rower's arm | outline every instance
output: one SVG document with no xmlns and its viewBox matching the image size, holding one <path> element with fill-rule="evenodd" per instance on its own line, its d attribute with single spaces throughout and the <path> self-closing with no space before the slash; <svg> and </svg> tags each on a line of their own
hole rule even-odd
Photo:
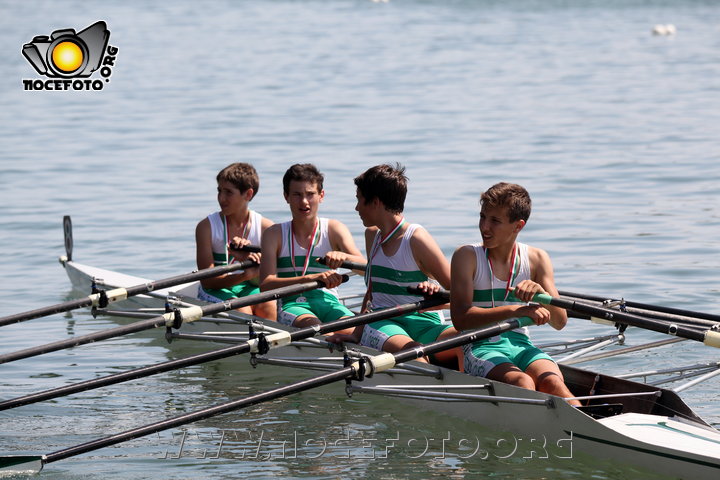
<svg viewBox="0 0 720 480">
<path fill-rule="evenodd" d="M 450 271 L 450 265 L 440 248 L 430 234 L 423 228 L 417 228 L 410 241 L 413 257 L 423 273 L 436 280 L 446 289 L 451 288 Z"/>
<path fill-rule="evenodd" d="M 484 308 L 473 306 L 474 278 L 477 266 L 475 253 L 471 246 L 466 245 L 458 248 L 453 254 L 451 265 L 450 311 L 453 324 L 458 331 L 468 330 L 485 326 L 492 323 L 520 316 L 522 305 L 507 305 L 490 308 Z"/>
<path fill-rule="evenodd" d="M 531 273 L 533 280 L 539 284 L 544 289 L 546 293 L 554 297 L 558 296 L 559 294 L 555 284 L 552 262 L 547 252 L 541 249 L 533 247 L 529 247 L 529 254 L 531 265 Z M 551 317 L 548 323 L 554 328 L 558 330 L 562 329 L 567 323 L 567 311 L 562 308 L 549 305 L 542 305 L 550 311 Z"/>
<path fill-rule="evenodd" d="M 331 268 L 338 268 L 341 261 L 348 261 L 361 264 L 365 264 L 366 260 L 356 245 L 352 236 L 349 230 L 343 223 L 336 220 L 330 220 L 328 226 L 328 234 L 333 251 L 328 253 L 325 257 L 327 265 Z"/>
<path fill-rule="evenodd" d="M 263 291 L 274 289 L 296 283 L 295 278 L 280 278 L 277 274 L 277 260 L 280 252 L 281 244 L 281 225 L 277 224 L 268 228 L 263 234 L 261 244 L 262 262 L 260 266 L 260 289 Z"/>
</svg>

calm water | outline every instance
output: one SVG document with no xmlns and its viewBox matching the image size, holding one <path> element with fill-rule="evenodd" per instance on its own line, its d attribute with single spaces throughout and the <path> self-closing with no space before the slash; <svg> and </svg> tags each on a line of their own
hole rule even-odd
<svg viewBox="0 0 720 480">
<path fill-rule="evenodd" d="M 345 221 L 359 243 L 362 231 L 354 210 L 353 176 L 379 162 L 404 162 L 411 180 L 406 217 L 429 228 L 449 258 L 457 245 L 477 240 L 477 199 L 480 192 L 499 180 L 522 183 L 534 198 L 534 213 L 521 239 L 544 248 L 553 256 L 559 288 L 718 313 L 720 257 L 718 195 L 720 177 L 720 5 L 709 1 L 389 1 L 278 1 L 202 2 L 3 2 L 0 59 L 2 71 L 0 148 L 0 317 L 76 297 L 57 259 L 62 252 L 61 216 L 73 215 L 76 261 L 158 279 L 194 269 L 194 225 L 215 208 L 215 172 L 232 161 L 252 161 L 262 177 L 254 208 L 278 222 L 289 216 L 281 195 L 280 175 L 293 162 L 314 162 L 327 174 L 324 214 Z M 573 462 L 443 456 L 437 441 L 419 456 L 416 439 L 476 436 L 495 442 L 498 434 L 437 415 L 409 411 L 400 404 L 364 397 L 347 400 L 340 386 L 298 396 L 189 426 L 183 458 L 173 460 L 183 432 L 173 431 L 48 465 L 46 478 L 261 478 L 277 475 L 308 478 L 473 478 L 480 473 L 497 478 L 638 478 L 619 467 L 581 459 Z M 252 370 L 245 360 L 236 359 L 0 413 L 0 452 L 45 453 L 290 380 L 294 372 L 264 368 Z M 21 79 L 38 77 L 20 53 L 23 43 L 61 28 L 82 28 L 105 19 L 119 53 L 110 81 L 100 92 L 24 92 Z M 159 361 L 174 355 L 160 338 L 146 335 L 115 340 L 1 366 L 0 397 L 5 398 Z M 81 311 L 2 328 L 1 350 L 6 352 L 116 325 Z M 688 341 L 675 347 L 598 365 L 608 371 L 645 369 L 674 362 L 716 361 L 717 353 Z M 720 423 L 716 380 L 682 395 L 707 421 Z M 399 437 L 405 447 L 370 461 L 361 440 Z M 336 445 L 320 455 L 312 442 L 293 458 L 281 446 L 299 433 L 299 441 L 326 437 Z M 534 334 L 539 341 L 608 331 L 578 321 L 559 334 L 539 329 Z M 677 25 L 678 34 L 669 38 L 649 33 L 657 23 Z M 630 345 L 659 337 L 646 332 L 632 332 Z M 219 459 L 216 455 L 221 431 L 228 434 Z"/>
</svg>

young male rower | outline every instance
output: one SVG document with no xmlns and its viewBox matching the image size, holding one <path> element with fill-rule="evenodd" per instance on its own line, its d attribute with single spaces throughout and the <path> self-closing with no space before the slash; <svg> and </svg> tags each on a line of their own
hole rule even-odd
<svg viewBox="0 0 720 480">
<path fill-rule="evenodd" d="M 421 225 L 408 223 L 403 216 L 404 204 L 407 192 L 407 179 L 404 167 L 398 165 L 376 165 L 354 179 L 357 201 L 356 209 L 365 227 L 366 250 L 368 257 L 366 276 L 367 290 L 363 310 L 380 309 L 418 301 L 423 297 L 408 292 L 407 287 L 418 287 L 427 295 L 437 292 L 441 285 L 447 289 L 450 285 L 450 266 L 438 245 L 427 231 Z M 429 343 L 458 333 L 452 326 L 443 324 L 439 313 L 434 311 L 408 314 L 358 327 L 347 340 L 357 340 L 361 333 L 361 344 L 392 353 L 421 344 Z M 461 369 L 462 352 L 457 348 L 435 354 L 435 362 Z"/>
<path fill-rule="evenodd" d="M 343 261 L 365 263 L 365 259 L 358 249 L 347 227 L 339 221 L 318 216 L 319 207 L 325 196 L 323 188 L 324 177 L 313 164 L 295 164 L 286 171 L 283 178 L 284 197 L 290 208 L 292 220 L 274 225 L 265 232 L 262 241 L 263 262 L 260 267 L 261 290 L 268 290 L 319 279 L 325 284 L 324 288 L 282 298 L 278 319 L 281 323 L 301 327 L 325 323 L 353 315 L 337 298 L 337 289 L 343 278 L 333 269 L 338 268 Z M 324 257 L 326 266 L 317 262 L 318 257 Z"/>
<path fill-rule="evenodd" d="M 262 234 L 273 222 L 249 209 L 249 204 L 259 190 L 259 178 L 254 166 L 239 162 L 228 165 L 217 174 L 217 199 L 221 210 L 211 214 L 199 222 L 196 228 L 196 258 L 198 269 L 204 269 L 250 259 L 259 263 L 262 256 L 258 253 L 249 253 L 230 248 L 248 245 L 260 245 Z M 202 280 L 198 296 L 205 301 L 218 302 L 259 293 L 258 266 L 212 278 Z M 272 320 L 276 319 L 276 302 L 272 301 L 237 309 L 241 312 L 256 315 Z"/>
<path fill-rule="evenodd" d="M 528 220 L 531 210 L 531 200 L 527 191 L 519 185 L 507 183 L 497 183 L 480 196 L 481 209 L 479 227 L 483 242 L 460 246 L 454 253 L 451 263 L 451 314 L 453 322 L 458 331 L 469 330 L 511 318 L 529 317 L 538 325 L 549 324 L 559 331 L 566 325 L 567 315 L 564 309 L 528 303 L 536 293 L 558 294 L 554 281 L 553 267 L 549 255 L 543 250 L 520 243 L 516 239 Z M 465 355 L 465 371 L 472 374 L 567 398 L 572 396 L 557 365 L 550 357 L 531 343 L 527 326 L 464 347 Z M 579 405 L 579 401 L 570 401 L 575 405 Z"/>
</svg>

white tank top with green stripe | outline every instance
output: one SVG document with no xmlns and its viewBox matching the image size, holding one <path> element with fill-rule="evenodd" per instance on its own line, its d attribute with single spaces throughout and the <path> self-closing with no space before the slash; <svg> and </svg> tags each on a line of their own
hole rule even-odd
<svg viewBox="0 0 720 480">
<path fill-rule="evenodd" d="M 207 217 L 210 223 L 211 229 L 211 233 L 213 260 L 215 266 L 219 266 L 226 265 L 232 258 L 228 253 L 227 248 L 228 238 L 224 218 L 220 212 L 215 212 Z M 247 238 L 251 245 L 260 246 L 261 242 L 262 228 L 262 217 L 259 213 L 250 210 L 250 224 L 248 230 Z"/>
<path fill-rule="evenodd" d="M 298 244 L 297 239 L 293 236 L 294 249 L 295 257 L 294 261 L 295 265 L 294 268 L 291 258 L 291 249 L 289 243 L 291 235 L 291 229 L 292 221 L 288 221 L 281 224 L 282 232 L 282 244 L 276 267 L 277 276 L 281 278 L 285 278 L 304 275 L 302 274 L 308 250 L 302 247 Z M 325 218 L 318 218 L 319 223 L 316 243 L 309 260 L 308 266 L 306 274 L 320 273 L 328 270 L 328 267 L 317 262 L 316 259 L 323 256 L 333 250 L 329 237 L 329 219 Z M 337 296 L 337 288 L 329 289 L 322 288 L 323 290 Z"/>
<path fill-rule="evenodd" d="M 401 243 L 396 253 L 387 257 L 380 246 L 371 261 L 370 269 L 372 296 L 372 305 L 374 309 L 386 308 L 407 303 L 417 302 L 422 296 L 409 294 L 407 287 L 414 287 L 419 283 L 429 279 L 419 268 L 413 256 L 410 244 L 410 240 L 415 230 L 422 227 L 417 224 L 409 224 L 401 239 Z"/>
<path fill-rule="evenodd" d="M 530 264 L 528 254 L 528 245 L 516 242 L 517 247 L 515 269 L 511 274 L 512 281 L 510 287 L 511 291 L 506 296 L 507 280 L 503 281 L 493 275 L 482 243 L 468 245 L 474 249 L 476 256 L 476 270 L 474 278 L 473 306 L 485 308 L 492 308 L 494 299 L 494 306 L 513 305 L 526 305 L 512 294 L 512 290 L 521 280 L 531 279 Z M 524 326 L 513 331 L 529 336 L 529 329 Z"/>
</svg>

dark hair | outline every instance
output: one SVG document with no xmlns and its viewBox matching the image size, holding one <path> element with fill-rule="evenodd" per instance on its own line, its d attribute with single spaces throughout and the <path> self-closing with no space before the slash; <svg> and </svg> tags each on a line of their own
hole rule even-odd
<svg viewBox="0 0 720 480">
<path fill-rule="evenodd" d="M 286 171 L 283 177 L 283 190 L 285 194 L 289 194 L 289 186 L 291 181 L 305 181 L 316 184 L 318 188 L 318 191 L 323 191 L 323 186 L 324 176 L 313 164 L 307 163 L 305 164 L 294 164 Z"/>
<path fill-rule="evenodd" d="M 405 167 L 398 163 L 393 166 L 387 164 L 379 165 L 372 167 L 354 179 L 355 184 L 367 203 L 376 198 L 382 203 L 387 210 L 393 213 L 401 213 L 404 209 L 404 203 L 407 192 L 407 184 L 408 180 L 405 174 Z"/>
<path fill-rule="evenodd" d="M 226 181 L 232 183 L 240 192 L 244 192 L 251 188 L 253 189 L 253 199 L 259 189 L 259 177 L 254 167 L 247 163 L 236 162 L 229 165 L 220 171 L 216 177 L 217 182 Z"/>
<path fill-rule="evenodd" d="M 529 194 L 525 188 L 519 185 L 510 183 L 500 182 L 491 187 L 480 196 L 480 204 L 492 207 L 506 207 L 508 211 L 508 217 L 511 222 L 522 220 L 527 221 L 530 215 L 532 204 Z"/>
</svg>

